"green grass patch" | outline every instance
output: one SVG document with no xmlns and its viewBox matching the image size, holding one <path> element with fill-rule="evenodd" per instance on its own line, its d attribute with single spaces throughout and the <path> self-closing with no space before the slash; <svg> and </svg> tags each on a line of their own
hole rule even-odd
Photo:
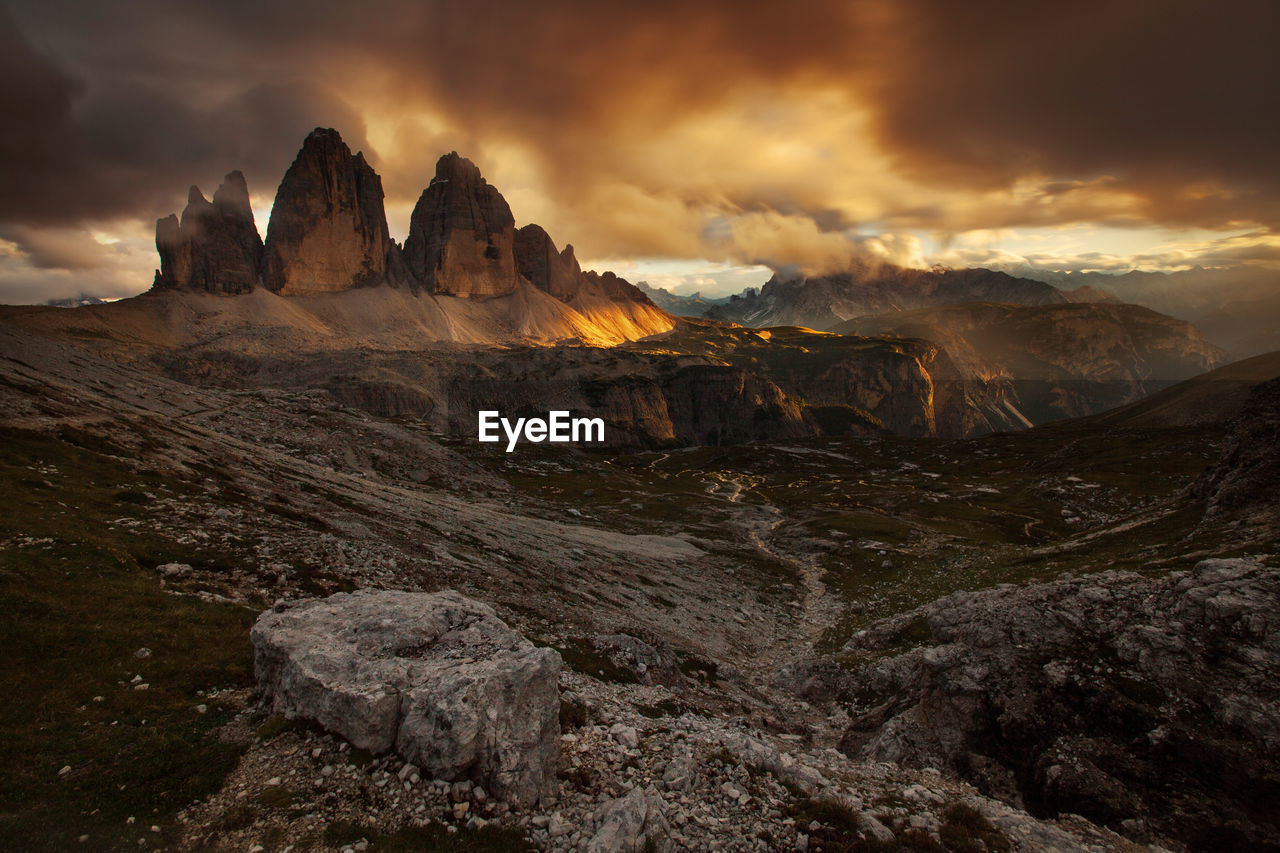
<svg viewBox="0 0 1280 853">
<path fill-rule="evenodd" d="M 166 594 L 149 562 L 190 556 L 189 552 L 154 534 L 109 525 L 121 513 L 120 490 L 177 492 L 185 485 L 131 472 L 118 461 L 101 456 L 101 440 L 81 432 L 71 436 L 76 442 L 6 429 L 0 440 L 0 489 L 9 496 L 0 531 L 0 613 L 1 679 L 6 695 L 0 706 L 0 835 L 11 850 L 136 849 L 140 838 L 162 843 L 172 838 L 174 813 L 218 789 L 244 747 L 220 740 L 217 731 L 235 711 L 202 694 L 212 688 L 241 688 L 252 684 L 252 655 L 247 633 L 254 614 L 246 609 Z M 34 476 L 52 485 L 37 489 L 21 485 Z"/>
</svg>

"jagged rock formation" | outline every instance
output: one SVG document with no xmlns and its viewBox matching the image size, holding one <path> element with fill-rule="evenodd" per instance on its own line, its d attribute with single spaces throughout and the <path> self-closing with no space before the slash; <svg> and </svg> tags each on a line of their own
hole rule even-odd
<svg viewBox="0 0 1280 853">
<path fill-rule="evenodd" d="M 254 228 L 242 176 L 233 172 L 211 205 L 194 189 L 181 226 L 173 216 L 157 223 L 157 244 L 163 260 L 154 289 L 244 294 L 260 283 L 279 296 L 330 296 L 292 305 L 218 306 L 213 316 L 239 326 L 246 312 L 257 325 L 284 326 L 284 348 L 325 346 L 324 337 L 400 348 L 436 341 L 467 343 L 581 343 L 605 347 L 670 331 L 675 321 L 622 278 L 582 271 L 569 245 L 561 253 L 543 229 L 526 225 L 517 249 L 513 215 L 502 195 L 485 181 L 474 164 L 453 152 L 439 159 L 436 176 L 418 201 L 404 250 L 389 237 L 380 178 L 359 153 L 353 154 L 335 130 L 318 128 L 309 135 L 279 187 L 264 247 Z M 482 297 L 475 306 L 437 297 Z M 343 296 L 351 290 L 380 287 L 357 298 Z M 267 334 L 251 333 L 255 347 L 265 345 Z M 186 315 L 186 306 L 175 306 L 169 316 Z M 194 310 L 209 319 L 207 307 Z"/>
<path fill-rule="evenodd" d="M 267 288 L 282 295 L 302 295 L 340 291 L 383 283 L 398 270 L 397 249 L 390 238 L 384 210 L 381 179 L 360 153 L 353 155 L 336 130 L 317 128 L 308 136 L 277 190 L 266 239 L 264 280 Z"/>
<path fill-rule="evenodd" d="M 409 271 L 428 292 L 460 296 L 496 296 L 513 292 L 519 283 L 513 251 L 514 218 L 506 201 L 496 189 L 487 183 L 474 163 L 452 152 L 438 160 L 435 177 L 419 198 L 412 215 L 404 252 Z"/>
<path fill-rule="evenodd" d="M 1159 579 L 1114 571 L 1019 588 L 1010 586 L 956 594 L 880 622 L 854 636 L 835 660 L 790 672 L 782 680 L 813 699 L 837 699 L 855 716 L 840 748 L 849 755 L 942 769 L 1034 814 L 1076 813 L 1141 840 L 1150 834 L 1194 849 L 1280 849 L 1280 821 L 1271 805 L 1280 800 L 1280 691 L 1272 675 L 1280 669 L 1280 571 L 1252 559 L 1215 559 Z"/>
<path fill-rule="evenodd" d="M 1232 421 L 1219 461 L 1207 468 L 1193 486 L 1193 493 L 1207 502 L 1211 514 L 1240 509 L 1261 511 L 1274 517 L 1280 516 L 1280 421 L 1280 377 L 1256 385 L 1238 417 Z"/>
<path fill-rule="evenodd" d="M 563 251 L 558 252 L 552 239 L 541 226 L 530 224 L 515 231 L 513 248 L 516 267 L 519 273 L 537 288 L 567 302 L 577 295 L 583 284 L 583 274 L 571 245 L 566 245 Z"/>
<path fill-rule="evenodd" d="M 198 187 L 192 186 L 180 221 L 174 214 L 156 221 L 156 244 L 162 267 L 156 274 L 154 285 L 155 289 L 183 289 L 230 295 L 249 292 L 260 283 L 263 255 L 263 244 L 255 225 L 245 178 L 241 172 L 233 171 L 226 176 L 210 201 L 206 200 Z"/>
<path fill-rule="evenodd" d="M 813 277 L 774 275 L 759 291 L 749 290 L 707 310 L 705 317 L 758 328 L 783 325 L 796 325 L 827 331 L 845 319 L 894 311 L 971 302 L 1000 302 L 1033 305 L 1064 303 L 1069 299 L 1051 285 L 986 269 L 934 270 L 910 269 L 889 265 L 859 267 L 846 272 Z"/>
<path fill-rule="evenodd" d="M 258 682 L 278 714 L 315 721 L 358 747 L 380 753 L 391 749 L 435 778 L 476 782 L 495 797 L 526 807 L 554 794 L 559 747 L 559 654 L 552 649 L 538 648 L 508 628 L 489 607 L 447 590 L 434 594 L 365 590 L 280 606 L 261 615 L 251 631 Z"/>
</svg>

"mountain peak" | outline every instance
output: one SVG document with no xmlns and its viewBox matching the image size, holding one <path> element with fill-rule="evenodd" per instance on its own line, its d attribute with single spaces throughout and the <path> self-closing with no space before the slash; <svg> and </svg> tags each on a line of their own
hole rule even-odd
<svg viewBox="0 0 1280 853">
<path fill-rule="evenodd" d="M 338 132 L 331 128 L 317 128 L 308 135 L 277 191 L 266 239 L 265 286 L 284 295 L 341 291 L 385 282 L 394 251 L 386 222 L 381 179 L 361 154 L 353 154 Z"/>
<path fill-rule="evenodd" d="M 350 150 L 338 131 L 333 128 L 315 127 L 307 136 L 303 142 L 302 151 L 331 149 L 343 151 L 346 155 L 350 157 Z"/>
<path fill-rule="evenodd" d="M 529 223 L 516 231 L 514 246 L 515 258 L 519 272 L 536 287 L 562 300 L 568 300 L 577 294 L 581 286 L 582 272 L 570 246 L 566 246 L 563 252 L 557 250 L 553 240 L 541 226 Z"/>
<path fill-rule="evenodd" d="M 487 185 L 487 182 L 474 162 L 460 155 L 454 150 L 438 158 L 433 184 L 438 181 L 459 181 L 475 185 Z"/>
<path fill-rule="evenodd" d="M 235 171 L 227 175 L 209 202 L 197 186 L 190 187 L 186 206 L 180 220 L 173 215 L 157 220 L 156 243 L 161 259 L 161 270 L 157 272 L 154 286 L 161 288 L 180 288 L 227 294 L 243 293 L 252 290 L 260 282 L 263 246 L 254 221 L 246 183 L 242 173 Z"/>
<path fill-rule="evenodd" d="M 435 177 L 421 195 L 413 212 L 403 254 L 411 273 L 431 292 L 464 296 L 493 296 L 513 292 L 519 283 L 513 251 L 514 217 L 503 196 L 483 179 L 476 165 L 454 151 L 438 159 Z"/>
<path fill-rule="evenodd" d="M 233 170 L 227 174 L 213 196 L 213 203 L 222 208 L 228 213 L 247 217 L 252 219 L 252 211 L 246 179 L 241 171 Z"/>
</svg>

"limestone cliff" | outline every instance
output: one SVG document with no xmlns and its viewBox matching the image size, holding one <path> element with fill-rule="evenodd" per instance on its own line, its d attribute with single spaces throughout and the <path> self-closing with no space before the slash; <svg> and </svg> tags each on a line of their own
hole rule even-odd
<svg viewBox="0 0 1280 853">
<path fill-rule="evenodd" d="M 336 130 L 317 128 L 308 136 L 277 191 L 265 243 L 265 283 L 267 288 L 284 296 L 334 292 L 383 283 L 397 267 L 396 248 L 390 239 L 384 211 L 381 179 L 359 153 L 353 155 Z"/>
<path fill-rule="evenodd" d="M 573 246 L 566 245 L 564 251 L 557 251 L 553 240 L 541 226 L 530 224 L 516 230 L 514 237 L 514 257 L 518 272 L 536 287 L 562 300 L 569 300 L 576 296 L 582 285 L 583 274 L 574 254 Z"/>
<path fill-rule="evenodd" d="M 832 329 L 839 333 L 929 340 L 952 355 L 959 375 L 981 382 L 1002 379 L 1009 384 L 1013 402 L 1033 423 L 1092 414 L 1124 404 L 1225 363 L 1228 354 L 1208 343 L 1192 325 L 1136 305 L 1073 303 L 1030 305 L 973 303 L 890 313 L 847 321 Z"/>
<path fill-rule="evenodd" d="M 515 290 L 519 282 L 513 250 L 515 228 L 512 212 L 500 193 L 486 182 L 476 165 L 452 151 L 438 160 L 435 177 L 421 195 L 413 211 L 404 251 L 407 267 L 418 283 L 432 293 L 482 297 L 503 295 Z"/>
<path fill-rule="evenodd" d="M 245 178 L 240 171 L 233 171 L 226 176 L 210 203 L 195 185 L 190 188 L 187 205 L 180 218 L 171 215 L 157 221 L 156 244 L 161 260 L 161 268 L 156 275 L 154 287 L 158 289 L 187 289 L 227 295 L 249 292 L 260 282 L 263 244 L 255 225 Z"/>
</svg>

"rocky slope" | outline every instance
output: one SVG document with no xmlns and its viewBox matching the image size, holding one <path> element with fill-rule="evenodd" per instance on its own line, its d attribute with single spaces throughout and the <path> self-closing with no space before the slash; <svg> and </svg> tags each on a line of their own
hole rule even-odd
<svg viewBox="0 0 1280 853">
<path fill-rule="evenodd" d="M 181 220 L 171 215 L 156 222 L 156 245 L 162 263 L 154 282 L 155 289 L 189 289 L 229 295 L 249 292 L 260 283 L 263 260 L 263 244 L 255 225 L 246 183 L 242 173 L 235 171 L 227 175 L 209 203 L 197 187 L 192 186 Z"/>
<path fill-rule="evenodd" d="M 947 270 L 918 270 L 886 265 L 857 267 L 847 272 L 813 277 L 775 275 L 758 292 L 750 290 L 706 311 L 705 317 L 755 327 L 795 325 L 828 331 L 842 321 L 861 316 L 926 307 L 974 302 L 1002 302 L 1031 305 L 1059 304 L 1069 300 L 1055 288 L 1042 282 L 1012 277 L 1004 273 L 983 269 Z"/>
<path fill-rule="evenodd" d="M 1254 386 L 1238 416 L 1231 422 L 1221 458 L 1205 470 L 1192 489 L 1193 494 L 1207 501 L 1210 514 L 1226 513 L 1233 510 L 1245 510 L 1257 516 L 1253 523 L 1274 525 L 1280 518 L 1280 438 L 1280 378 L 1274 378 Z"/>
<path fill-rule="evenodd" d="M 863 317 L 838 324 L 833 330 L 846 334 L 894 336 L 930 340 L 947 350 L 962 374 L 978 377 L 1000 376 L 1010 380 L 1012 400 L 1033 423 L 1099 412 L 1131 401 L 1226 363 L 1228 354 L 1208 343 L 1192 325 L 1135 305 L 1082 303 L 1035 305 L 972 303 Z"/>
<path fill-rule="evenodd" d="M 1280 826 L 1268 804 L 1280 797 L 1280 693 L 1270 675 L 1280 664 L 1280 628 L 1274 615 L 1280 600 L 1280 572 L 1251 559 L 1211 560 L 1159 580 L 1117 571 L 1018 588 L 1012 586 L 956 594 L 873 625 L 857 634 L 830 665 L 797 669 L 783 678 L 808 696 L 840 702 L 854 717 L 840 747 L 847 755 L 940 769 L 975 783 L 982 791 L 1041 815 L 1077 813 L 1141 841 L 1156 839 L 1170 848 L 1280 850 Z"/>
<path fill-rule="evenodd" d="M 1252 357 L 1223 366 L 1126 405 L 1095 416 L 1096 422 L 1111 427 L 1177 427 L 1231 421 L 1240 414 L 1256 385 L 1280 376 L 1280 351 Z"/>
<path fill-rule="evenodd" d="M 1093 565 L 1163 565 L 1187 551 L 1253 548 L 1244 526 L 1179 527 L 1185 486 L 1215 434 L 1201 430 L 1132 436 L 1078 424 L 957 442 L 911 441 L 878 435 L 636 454 L 593 454 L 530 445 L 511 455 L 433 433 L 415 418 L 384 419 L 342 405 L 319 387 L 289 390 L 270 372 L 278 357 L 233 372 L 265 381 L 236 390 L 186 384 L 0 322 L 0 484 L 17 499 L 0 520 L 0 590 L 12 601 L 10 665 L 31 701 L 12 703 L 5 716 L 4 772 L 31 790 L 0 821 L 28 818 L 19 848 L 62 848 L 280 849 L 294 842 L 332 851 L 488 842 L 495 849 L 609 850 L 648 843 L 730 851 L 878 849 L 1145 850 L 1077 816 L 1039 819 L 933 770 L 870 762 L 835 749 L 852 723 L 847 708 L 830 708 L 773 685 L 772 673 L 876 621 L 959 589 Z M 371 756 L 342 735 L 289 721 L 254 696 L 249 625 L 279 599 L 322 598 L 350 589 L 435 593 L 445 587 L 485 603 L 515 632 L 561 655 L 555 803 L 515 807 L 472 779 L 450 780 L 392 752 Z M 377 619 L 366 633 L 328 627 L 297 648 L 332 651 L 345 630 L 389 668 L 483 663 L 462 647 L 402 643 Z M 647 357 L 637 346 L 610 350 L 534 347 L 510 353 L 511 364 L 568 354 Z M 458 360 L 457 352 L 404 351 L 383 358 Z M 207 638 L 193 649 L 182 632 L 197 627 Z M 166 797 L 150 796 L 158 778 L 173 780 Z"/>
</svg>

